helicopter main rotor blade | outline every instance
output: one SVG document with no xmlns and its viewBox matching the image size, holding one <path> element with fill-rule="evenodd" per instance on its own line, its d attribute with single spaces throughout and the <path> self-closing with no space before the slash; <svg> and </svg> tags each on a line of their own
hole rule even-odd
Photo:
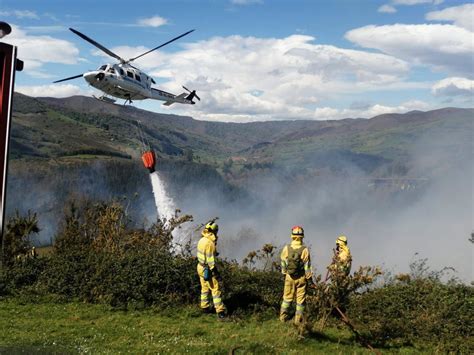
<svg viewBox="0 0 474 355">
<path fill-rule="evenodd" d="M 163 47 L 164 46 L 180 38 L 185 36 L 194 31 L 194 29 L 174 38 L 163 44 L 148 51 L 133 58 L 132 58 L 125 62 L 128 63 L 137 59 L 151 52 Z"/>
<path fill-rule="evenodd" d="M 77 75 L 70 77 L 55 81 L 52 83 L 57 83 L 69 80 L 75 79 L 81 77 L 83 77 L 83 74 L 78 74 L 80 75 Z"/>
<path fill-rule="evenodd" d="M 125 63 L 125 60 L 105 47 L 94 40 L 76 30 L 72 28 L 69 28 L 71 31 L 83 39 L 100 49 L 107 54 L 114 58 L 118 59 L 121 63 Z"/>
</svg>

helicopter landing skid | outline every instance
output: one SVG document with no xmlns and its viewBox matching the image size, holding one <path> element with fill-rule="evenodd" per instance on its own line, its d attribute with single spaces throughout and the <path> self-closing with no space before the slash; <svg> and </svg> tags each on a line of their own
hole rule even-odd
<svg viewBox="0 0 474 355">
<path fill-rule="evenodd" d="M 98 100 L 101 101 L 108 103 L 112 103 L 112 104 L 116 102 L 116 100 L 114 99 L 112 99 L 104 95 L 99 97 L 93 96 L 93 97 Z"/>
</svg>

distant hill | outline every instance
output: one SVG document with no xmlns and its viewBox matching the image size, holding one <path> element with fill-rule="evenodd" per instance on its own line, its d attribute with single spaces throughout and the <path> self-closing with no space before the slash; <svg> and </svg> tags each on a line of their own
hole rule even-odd
<svg viewBox="0 0 474 355">
<path fill-rule="evenodd" d="M 244 123 L 231 123 L 198 121 L 191 118 L 150 112 L 133 107 L 105 103 L 89 97 L 77 96 L 62 99 L 52 98 L 33 98 L 17 93 L 14 100 L 11 159 L 28 158 L 58 159 L 66 157 L 102 156 L 126 159 L 137 158 L 141 149 L 137 121 L 141 122 L 146 140 L 164 158 L 182 158 L 193 159 L 197 162 L 208 163 L 222 172 L 224 162 L 231 160 L 226 169 L 228 179 L 237 178 L 242 167 L 264 166 L 282 169 L 296 169 L 300 172 L 332 170 L 336 172 L 348 164 L 375 176 L 405 175 L 410 171 L 425 175 L 435 170 L 443 169 L 432 155 L 441 155 L 447 159 L 463 159 L 469 156 L 474 109 L 448 108 L 425 112 L 414 111 L 403 114 L 385 114 L 369 119 L 350 119 L 326 121 L 313 121 L 303 120 Z"/>
<path fill-rule="evenodd" d="M 350 118 L 341 120 L 313 121 L 302 120 L 243 123 L 206 122 L 187 117 L 154 113 L 128 106 L 114 105 L 79 96 L 61 99 L 36 98 L 15 94 L 14 101 L 7 197 L 7 215 L 30 210 L 38 213 L 41 241 L 51 241 L 70 201 L 119 199 L 126 207 L 130 220 L 137 226 L 147 225 L 158 216 L 148 172 L 141 164 L 140 154 L 143 148 L 138 127 L 140 121 L 144 137 L 158 154 L 157 170 L 166 184 L 166 190 L 180 209 L 193 215 L 197 225 L 218 215 L 222 227 L 221 252 L 228 258 L 239 258 L 269 242 L 280 245 L 287 242 L 289 227 L 302 224 L 307 232 L 307 243 L 315 246 L 316 260 L 324 265 L 337 235 L 342 232 L 350 236 L 356 260 L 370 260 L 375 253 L 390 258 L 398 248 L 404 248 L 407 262 L 415 251 L 439 260 L 438 266 L 457 265 L 457 260 L 466 260 L 454 245 L 462 249 L 471 231 L 472 153 L 474 109 L 447 108 L 425 112 L 414 111 L 403 114 L 385 114 L 368 119 Z"/>
</svg>

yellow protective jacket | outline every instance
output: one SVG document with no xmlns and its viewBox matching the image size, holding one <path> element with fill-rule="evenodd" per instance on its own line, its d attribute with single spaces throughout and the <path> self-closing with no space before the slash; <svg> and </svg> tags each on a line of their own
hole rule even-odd
<svg viewBox="0 0 474 355">
<path fill-rule="evenodd" d="M 341 244 L 339 247 L 338 259 L 341 263 L 345 264 L 351 261 L 351 255 L 349 247 L 346 245 Z"/>
<path fill-rule="evenodd" d="M 343 244 L 339 244 L 339 250 L 337 254 L 336 259 L 337 263 L 342 270 L 348 273 L 349 273 L 351 268 L 352 258 L 349 247 L 348 246 Z"/>
<path fill-rule="evenodd" d="M 203 266 L 207 265 L 211 271 L 215 268 L 216 256 L 216 242 L 217 238 L 215 234 L 205 229 L 202 233 L 202 236 L 198 243 L 197 248 L 197 256 L 199 264 Z"/>
<path fill-rule="evenodd" d="M 301 258 L 304 264 L 304 269 L 306 280 L 312 278 L 310 255 L 308 248 L 305 246 L 301 254 Z M 281 253 L 281 270 L 283 274 L 287 275 L 288 259 L 288 245 L 286 244 Z M 301 240 L 292 240 L 290 244 L 291 248 L 298 249 L 302 246 L 304 246 Z"/>
</svg>

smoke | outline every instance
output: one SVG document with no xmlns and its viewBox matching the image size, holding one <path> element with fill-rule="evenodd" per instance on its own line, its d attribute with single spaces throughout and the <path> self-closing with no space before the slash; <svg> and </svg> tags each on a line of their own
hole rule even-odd
<svg viewBox="0 0 474 355">
<path fill-rule="evenodd" d="M 29 210 L 37 214 L 40 231 L 39 235 L 34 236 L 34 242 L 38 245 L 49 245 L 54 239 L 59 223 L 63 218 L 69 204 L 74 200 L 89 199 L 95 201 L 109 201 L 113 199 L 118 200 L 123 204 L 130 219 L 136 225 L 147 225 L 158 217 L 154 206 L 150 183 L 142 166 L 129 161 L 112 161 L 99 159 L 92 163 L 86 162 L 67 163 L 47 162 L 42 161 L 25 163 L 14 161 L 10 164 L 6 198 L 6 212 L 7 218 L 17 211 L 24 216 Z"/>
<path fill-rule="evenodd" d="M 125 196 L 131 218 L 138 225 L 147 225 L 159 215 L 168 218 L 174 214 L 175 207 L 192 216 L 197 223 L 203 223 L 218 215 L 220 228 L 219 251 L 223 257 L 240 260 L 251 250 L 259 249 L 266 243 L 282 246 L 290 241 L 290 230 L 293 225 L 302 225 L 305 230 L 305 243 L 310 246 L 314 270 L 323 274 L 330 261 L 337 236 L 343 234 L 347 235 L 353 256 L 353 268 L 363 265 L 380 265 L 395 272 L 406 272 L 414 258 L 427 258 L 429 266 L 436 271 L 449 265 L 458 271 L 457 276 L 467 282 L 473 280 L 473 246 L 468 240 L 473 228 L 472 120 L 464 128 L 455 120 L 437 130 L 429 129 L 411 145 L 407 147 L 408 153 L 397 160 L 357 160 L 355 156 L 321 151 L 311 160 L 305 160 L 306 169 L 273 167 L 253 170 L 246 179 L 240 179 L 238 188 L 232 187 L 209 166 L 188 163 L 183 161 L 162 162 L 159 173 L 149 175 L 141 165 L 130 163 L 98 162 L 93 164 L 52 166 L 34 165 L 23 171 L 14 170 L 9 176 L 7 196 L 7 214 L 18 208 L 23 214 L 29 209 L 39 214 L 42 242 L 49 242 L 52 238 L 68 198 L 75 195 L 104 200 Z M 189 230 L 178 230 L 180 240 L 189 234 Z M 194 234 L 192 242 L 197 243 L 198 235 Z"/>
<path fill-rule="evenodd" d="M 302 225 L 305 230 L 305 243 L 310 246 L 314 270 L 324 275 L 326 267 L 330 262 L 336 238 L 341 234 L 347 235 L 353 256 L 353 268 L 363 265 L 377 265 L 396 273 L 409 271 L 409 264 L 418 258 L 427 258 L 431 270 L 440 270 L 445 267 L 454 267 L 458 273 L 454 274 L 466 283 L 473 280 L 473 248 L 468 239 L 473 229 L 472 172 L 472 144 L 469 133 L 462 130 L 450 130 L 448 136 L 444 130 L 430 130 L 409 147 L 409 154 L 400 161 L 393 161 L 394 166 L 403 164 L 405 173 L 397 175 L 385 172 L 384 178 L 374 178 L 377 171 L 390 171 L 384 161 L 381 169 L 368 172 L 353 162 L 342 159 L 333 163 L 333 169 L 317 174 L 295 173 L 295 169 L 288 171 L 275 169 L 259 171 L 241 185 L 248 193 L 231 200 L 220 190 L 212 186 L 201 186 L 182 190 L 176 201 L 178 207 L 194 216 L 196 221 L 204 221 L 219 215 L 220 234 L 219 247 L 222 256 L 240 261 L 249 251 L 261 248 L 266 243 L 282 246 L 290 241 L 290 230 L 293 225 Z"/>
</svg>

